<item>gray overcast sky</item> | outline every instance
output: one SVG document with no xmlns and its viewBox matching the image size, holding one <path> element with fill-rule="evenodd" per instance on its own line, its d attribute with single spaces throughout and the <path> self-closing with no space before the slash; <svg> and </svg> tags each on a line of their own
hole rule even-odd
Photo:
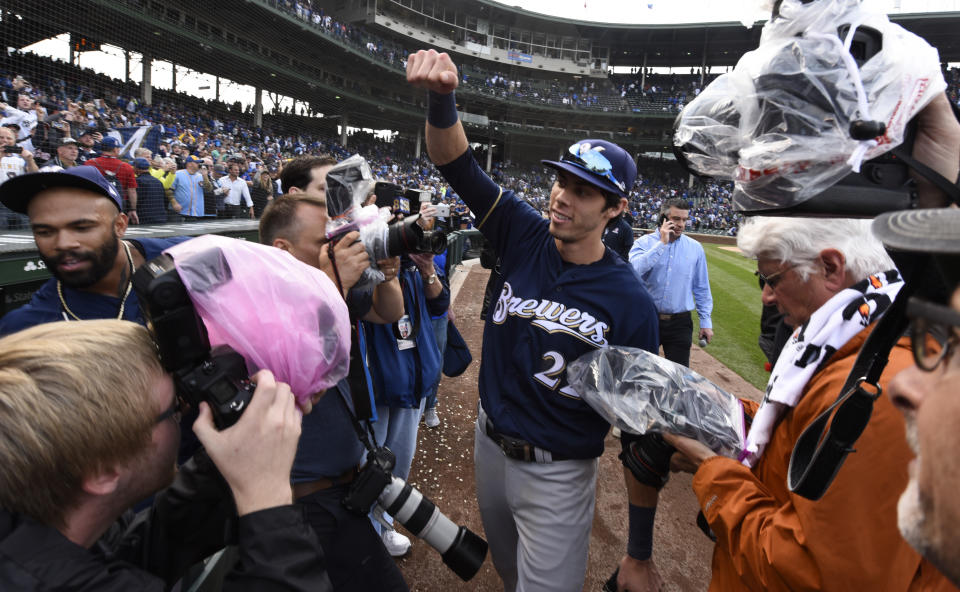
<svg viewBox="0 0 960 592">
<path fill-rule="evenodd" d="M 508 0 L 504 1 L 496 0 L 502 4 L 513 6 L 539 13 L 581 20 L 612 23 L 616 22 L 642 24 L 662 24 L 688 22 L 717 22 L 765 20 L 772 2 L 761 0 Z M 887 13 L 950 12 L 960 12 L 960 0 L 864 0 L 866 5 L 875 7 Z"/>
</svg>

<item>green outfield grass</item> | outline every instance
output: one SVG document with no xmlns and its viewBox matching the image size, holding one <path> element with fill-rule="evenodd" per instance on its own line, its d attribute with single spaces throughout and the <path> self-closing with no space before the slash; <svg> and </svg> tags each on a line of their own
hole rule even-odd
<svg viewBox="0 0 960 592">
<path fill-rule="evenodd" d="M 769 374 L 763 369 L 766 359 L 757 344 L 761 308 L 760 291 L 756 278 L 753 273 L 756 268 L 755 262 L 745 258 L 737 252 L 723 249 L 721 245 L 704 243 L 714 307 L 712 317 L 715 338 L 704 350 L 726 366 L 761 390 L 765 388 Z M 699 330 L 694 314 L 695 336 Z"/>
</svg>

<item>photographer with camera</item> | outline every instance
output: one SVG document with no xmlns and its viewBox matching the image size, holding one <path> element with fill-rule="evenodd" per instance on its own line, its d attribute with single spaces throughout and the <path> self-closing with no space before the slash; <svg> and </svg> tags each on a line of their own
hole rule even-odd
<svg viewBox="0 0 960 592">
<path fill-rule="evenodd" d="M 408 56 L 407 81 L 429 91 L 426 131 L 428 155 L 451 186 L 477 216 L 477 227 L 494 245 L 501 259 L 497 301 L 491 308 L 485 328 L 479 390 L 481 404 L 475 431 L 474 455 L 478 501 L 493 560 L 506 590 L 579 591 L 583 587 L 595 501 L 597 460 L 610 425 L 565 384 L 564 366 L 589 351 L 612 344 L 638 347 L 652 352 L 657 350 L 656 313 L 653 302 L 628 264 L 604 246 L 601 236 L 607 222 L 624 210 L 637 173 L 632 156 L 616 144 L 600 140 L 582 140 L 569 147 L 560 161 L 543 161 L 558 171 L 550 195 L 550 220 L 544 220 L 533 208 L 490 180 L 476 163 L 458 116 L 453 92 L 459 84 L 457 68 L 447 54 L 428 49 Z M 631 493 L 629 513 L 632 550 L 644 564 L 649 564 L 649 544 L 643 541 L 653 529 L 653 513 Z M 633 478 L 626 472 L 629 489 Z"/>
<path fill-rule="evenodd" d="M 239 559 L 226 576 L 223 590 L 330 590 L 317 538 L 292 502 L 289 474 L 298 439 L 301 418 L 288 385 L 276 382 L 269 371 L 260 371 L 250 404 L 236 424 L 219 432 L 214 426 L 209 405 L 202 402 L 194 430 L 206 449 L 178 470 L 174 464 L 180 439 L 179 418 L 182 404 L 170 376 L 160 366 L 155 343 L 145 328 L 119 320 L 43 324 L 0 340 L 0 472 L 0 587 L 4 590 L 168 590 L 190 566 L 228 544 L 239 545 Z M 152 507 L 133 515 L 132 504 L 155 494 Z"/>
<path fill-rule="evenodd" d="M 902 421 L 889 401 L 878 399 L 867 427 L 825 496 L 814 502 L 787 489 L 787 464 L 800 431 L 834 402 L 865 340 L 904 283 L 879 242 L 870 233 L 868 220 L 818 219 L 816 232 L 810 232 L 810 219 L 759 217 L 748 220 L 738 234 L 738 246 L 746 256 L 757 260 L 757 275 L 764 279 L 763 303 L 776 305 L 794 331 L 774 367 L 762 406 L 744 400 L 745 413 L 752 419 L 744 461 L 719 456 L 702 442 L 666 433 L 662 438 L 680 452 L 674 464 L 694 473 L 693 486 L 715 544 L 711 590 L 785 590 L 808 589 L 843 590 L 919 590 L 948 589 L 941 575 L 911 549 L 897 532 L 894 508 L 908 477 L 903 469 L 909 457 Z M 904 337 L 890 353 L 889 365 L 877 384 L 884 388 L 891 377 L 911 363 L 910 342 Z M 659 471 L 665 474 L 671 465 L 670 450 L 659 456 Z M 620 576 L 628 576 L 629 565 L 621 564 Z"/>
<path fill-rule="evenodd" d="M 79 154 L 77 160 L 77 164 L 82 164 L 88 160 L 93 159 L 99 156 L 99 147 L 100 143 L 103 139 L 103 135 L 94 129 L 86 126 L 81 126 L 77 137 L 79 144 Z"/>
<path fill-rule="evenodd" d="M 402 592 L 409 590 L 398 568 L 387 552 L 367 517 L 350 511 L 341 503 L 353 483 L 366 452 L 355 431 L 350 387 L 344 379 L 315 404 L 314 411 L 303 419 L 303 433 L 294 463 L 292 475 L 294 496 L 297 504 L 303 507 L 306 519 L 318 534 L 334 590 L 362 592 L 377 590 Z M 349 233 L 333 247 L 326 239 L 327 209 L 324 193 L 298 180 L 299 171 L 311 174 L 318 169 L 321 179 L 336 161 L 305 157 L 292 161 L 286 168 L 288 193 L 273 200 L 260 219 L 260 242 L 286 251 L 303 263 L 322 270 L 337 284 L 338 278 L 349 307 L 352 321 L 362 318 L 372 322 L 392 322 L 402 315 L 402 298 L 396 278 L 399 262 L 395 259 L 379 262 L 386 279 L 369 294 L 359 294 L 351 289 L 369 265 L 369 256 L 355 233 Z M 336 271 L 330 260 L 330 248 L 335 249 Z"/>
<path fill-rule="evenodd" d="M 377 420 L 373 425 L 377 445 L 387 447 L 396 455 L 396 463 L 391 473 L 406 481 L 416 450 L 418 428 L 429 393 L 436 389 L 440 379 L 442 360 L 433 327 L 432 317 L 444 315 L 449 307 L 450 292 L 439 279 L 432 253 L 410 253 L 401 256 L 398 278 L 403 295 L 404 315 L 393 324 L 363 324 L 368 346 L 368 360 L 376 402 Z M 389 553 L 396 558 L 410 551 L 410 539 L 392 528 L 393 516 L 385 514 L 375 524 Z M 417 222 L 422 228 L 433 228 L 433 206 L 423 202 Z"/>
</svg>

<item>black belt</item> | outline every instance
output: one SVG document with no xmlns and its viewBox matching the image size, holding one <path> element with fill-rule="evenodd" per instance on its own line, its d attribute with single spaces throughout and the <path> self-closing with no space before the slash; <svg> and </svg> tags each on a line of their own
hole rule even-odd
<svg viewBox="0 0 960 592">
<path fill-rule="evenodd" d="M 324 477 L 312 481 L 296 483 L 292 484 L 293 497 L 296 500 L 316 492 L 352 482 L 355 477 L 358 473 L 358 469 L 355 467 L 338 476 L 332 477 Z"/>
<path fill-rule="evenodd" d="M 678 319 L 683 318 L 690 317 L 690 311 L 684 311 L 686 312 L 672 313 L 658 313 L 658 318 L 662 321 L 666 321 Z"/>
<path fill-rule="evenodd" d="M 485 423 L 485 434 L 498 445 L 507 457 L 516 460 L 527 462 L 537 462 L 536 452 L 538 447 L 522 439 L 516 438 L 497 432 L 491 420 L 488 417 Z M 553 461 L 569 460 L 571 457 L 556 454 L 541 448 L 539 450 L 549 452 Z"/>
</svg>

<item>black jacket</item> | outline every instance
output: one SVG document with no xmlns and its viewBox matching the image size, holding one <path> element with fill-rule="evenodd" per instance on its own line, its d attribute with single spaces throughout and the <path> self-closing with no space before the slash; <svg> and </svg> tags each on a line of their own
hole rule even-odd
<svg viewBox="0 0 960 592">
<path fill-rule="evenodd" d="M 0 509 L 0 589 L 5 592 L 43 590 L 72 591 L 110 591 L 115 590 L 160 591 L 168 589 L 185 573 L 188 567 L 228 544 L 239 544 L 239 560 L 227 575 L 223 589 L 227 591 L 255 590 L 324 591 L 331 589 L 317 535 L 304 521 L 301 508 L 290 505 L 254 512 L 237 520 L 229 489 L 207 456 L 201 453 L 181 468 L 173 485 L 156 496 L 153 506 L 135 515 L 131 511 L 122 516 L 92 549 L 85 549 L 69 541 L 58 531 L 23 516 Z"/>
<path fill-rule="evenodd" d="M 634 242 L 632 228 L 622 215 L 613 218 L 609 221 L 604 230 L 602 236 L 602 240 L 605 245 L 615 251 L 623 260 L 628 261 L 629 257 L 629 252 Z"/>
</svg>

